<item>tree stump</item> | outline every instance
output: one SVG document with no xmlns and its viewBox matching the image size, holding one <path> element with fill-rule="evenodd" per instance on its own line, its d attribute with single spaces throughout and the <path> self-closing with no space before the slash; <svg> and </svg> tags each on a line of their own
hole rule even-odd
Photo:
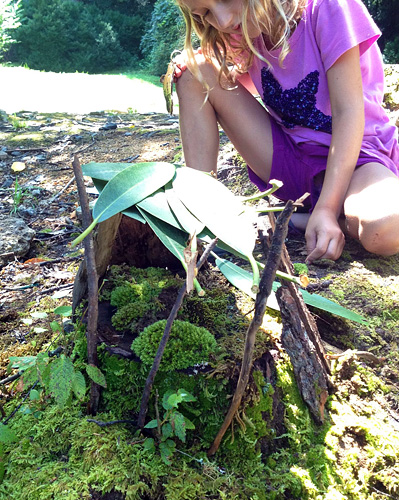
<svg viewBox="0 0 399 500">
<path fill-rule="evenodd" d="M 122 214 L 118 214 L 101 223 L 97 226 L 94 238 L 94 250 L 98 277 L 101 283 L 109 265 L 116 265 L 125 264 L 139 268 L 152 267 L 162 267 L 172 269 L 179 269 L 181 263 L 164 246 L 149 226 Z M 74 312 L 87 293 L 87 272 L 84 260 L 79 267 L 74 283 L 72 307 Z"/>
</svg>

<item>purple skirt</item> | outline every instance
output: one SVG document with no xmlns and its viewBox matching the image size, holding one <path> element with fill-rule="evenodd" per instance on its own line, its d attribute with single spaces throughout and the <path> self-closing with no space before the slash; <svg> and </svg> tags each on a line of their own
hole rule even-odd
<svg viewBox="0 0 399 500">
<path fill-rule="evenodd" d="M 307 192 L 311 194 L 303 203 L 310 212 L 315 205 L 321 192 L 323 176 L 315 177 L 326 169 L 329 147 L 305 143 L 296 144 L 283 130 L 281 126 L 276 123 L 274 119 L 270 116 L 273 144 L 273 158 L 270 179 L 276 179 L 283 182 L 283 186 L 273 194 L 281 201 L 296 200 Z M 361 151 L 355 168 L 370 162 L 383 164 L 387 168 L 393 171 L 390 166 L 383 163 L 380 158 L 374 157 Z M 270 184 L 262 180 L 248 167 L 249 179 L 262 191 L 269 189 Z"/>
</svg>

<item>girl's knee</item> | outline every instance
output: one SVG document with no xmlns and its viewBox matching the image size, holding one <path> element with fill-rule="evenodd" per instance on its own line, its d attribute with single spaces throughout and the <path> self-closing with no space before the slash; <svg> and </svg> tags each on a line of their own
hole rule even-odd
<svg viewBox="0 0 399 500">
<path fill-rule="evenodd" d="M 359 239 L 366 250 L 372 253 L 383 256 L 390 256 L 399 253 L 399 214 L 395 214 L 381 220 L 371 221 L 364 221 L 360 223 Z"/>
</svg>

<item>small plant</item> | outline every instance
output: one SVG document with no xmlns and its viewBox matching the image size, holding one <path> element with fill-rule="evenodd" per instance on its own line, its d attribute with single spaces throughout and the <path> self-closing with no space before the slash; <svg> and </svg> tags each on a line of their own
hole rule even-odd
<svg viewBox="0 0 399 500">
<path fill-rule="evenodd" d="M 43 393 L 52 396 L 58 406 L 62 408 L 68 405 L 72 399 L 73 393 L 79 401 L 84 398 L 86 391 L 86 384 L 83 372 L 76 370 L 71 357 L 62 353 L 63 347 L 58 347 L 54 352 L 40 352 L 36 355 L 10 357 L 7 371 L 18 370 L 18 374 L 21 378 L 23 387 L 30 387 L 29 394 L 30 402 L 39 401 Z M 97 367 L 85 363 L 84 367 L 89 378 L 102 387 L 106 387 L 105 377 Z M 46 319 L 49 315 L 43 311 L 31 313 L 31 318 L 26 318 L 21 321 L 28 326 L 32 325 L 33 319 Z M 56 334 L 65 334 L 63 322 L 54 320 L 49 323 L 51 331 Z M 53 312 L 63 318 L 72 315 L 72 308 L 68 306 L 59 306 Z M 23 413 L 35 413 L 29 403 L 20 408 Z M 34 327 L 34 333 L 44 333 L 48 328 Z"/>
<path fill-rule="evenodd" d="M 25 121 L 23 121 L 14 114 L 9 116 L 8 120 L 15 129 L 22 129 L 27 127 L 27 125 Z"/>
<path fill-rule="evenodd" d="M 157 418 L 150 421 L 145 427 L 147 429 L 155 429 L 156 439 L 152 438 L 146 438 L 144 442 L 144 448 L 148 451 L 154 453 L 158 447 L 161 457 L 165 464 L 170 465 L 171 463 L 170 459 L 176 448 L 176 443 L 172 438 L 177 437 L 183 444 L 186 440 L 186 429 L 195 429 L 194 424 L 178 410 L 179 404 L 183 402 L 191 402 L 196 401 L 196 398 L 182 388 L 176 392 L 168 391 L 163 395 L 162 404 L 165 412 L 161 421 L 158 414 L 157 401 L 156 404 Z"/>
<path fill-rule="evenodd" d="M 24 195 L 24 191 L 21 186 L 18 182 L 18 178 L 16 176 L 15 182 L 13 200 L 13 207 L 11 211 L 11 214 L 15 214 L 17 211 L 22 201 Z"/>
</svg>

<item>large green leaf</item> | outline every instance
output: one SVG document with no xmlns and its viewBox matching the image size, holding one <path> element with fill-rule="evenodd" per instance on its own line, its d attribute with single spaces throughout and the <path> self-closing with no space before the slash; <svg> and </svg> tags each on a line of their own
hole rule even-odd
<svg viewBox="0 0 399 500">
<path fill-rule="evenodd" d="M 97 179 L 105 181 L 109 181 L 111 179 L 117 174 L 126 168 L 132 165 L 131 163 L 99 163 L 91 162 L 82 166 L 82 172 L 84 176 L 90 176 L 93 180 Z"/>
<path fill-rule="evenodd" d="M 176 167 L 170 163 L 160 162 L 152 162 L 148 163 L 131 164 L 116 174 L 107 182 L 93 177 L 93 181 L 100 194 L 94 207 L 93 212 L 93 221 L 87 229 L 71 243 L 72 248 L 80 242 L 93 230 L 97 223 L 101 222 L 120 212 L 128 211 L 127 215 L 131 217 L 139 219 L 135 216 L 134 205 L 153 193 L 170 181 L 174 175 Z"/>
<path fill-rule="evenodd" d="M 147 197 L 136 205 L 143 209 L 148 213 L 177 228 L 183 231 L 183 228 L 175 216 L 170 207 L 168 203 L 166 194 L 165 189 L 161 188 L 150 196 Z"/>
<path fill-rule="evenodd" d="M 259 271 L 252 254 L 254 248 L 256 236 L 252 221 L 247 215 L 241 202 L 229 189 L 208 174 L 188 168 L 177 169 L 173 184 L 173 189 L 189 211 L 205 224 L 207 228 L 231 248 L 246 256 L 251 265 L 253 271 L 255 291 L 259 282 Z"/>
<path fill-rule="evenodd" d="M 352 321 L 367 325 L 366 319 L 360 315 L 324 297 L 317 294 L 311 294 L 305 290 L 299 289 L 306 304 Z M 224 259 L 218 258 L 216 260 L 216 264 L 225 277 L 235 286 L 245 293 L 255 299 L 255 295 L 251 291 L 252 275 L 247 271 L 234 264 Z M 279 310 L 277 302 L 269 304 L 268 300 L 267 306 Z M 281 286 L 279 282 L 273 282 L 273 289 L 274 292 Z"/>
<path fill-rule="evenodd" d="M 173 189 L 177 195 L 190 212 L 202 222 L 218 237 L 228 245 L 245 255 L 252 253 L 255 241 L 255 232 L 250 219 L 245 216 L 244 207 L 238 198 L 225 186 L 208 174 L 188 168 L 177 169 L 173 184 Z"/>
<path fill-rule="evenodd" d="M 130 165 L 112 178 L 103 189 L 93 209 L 93 217 L 98 222 L 103 221 L 139 202 L 153 193 L 172 179 L 176 169 L 173 164 L 162 162 L 156 163 L 143 163 Z"/>
</svg>

